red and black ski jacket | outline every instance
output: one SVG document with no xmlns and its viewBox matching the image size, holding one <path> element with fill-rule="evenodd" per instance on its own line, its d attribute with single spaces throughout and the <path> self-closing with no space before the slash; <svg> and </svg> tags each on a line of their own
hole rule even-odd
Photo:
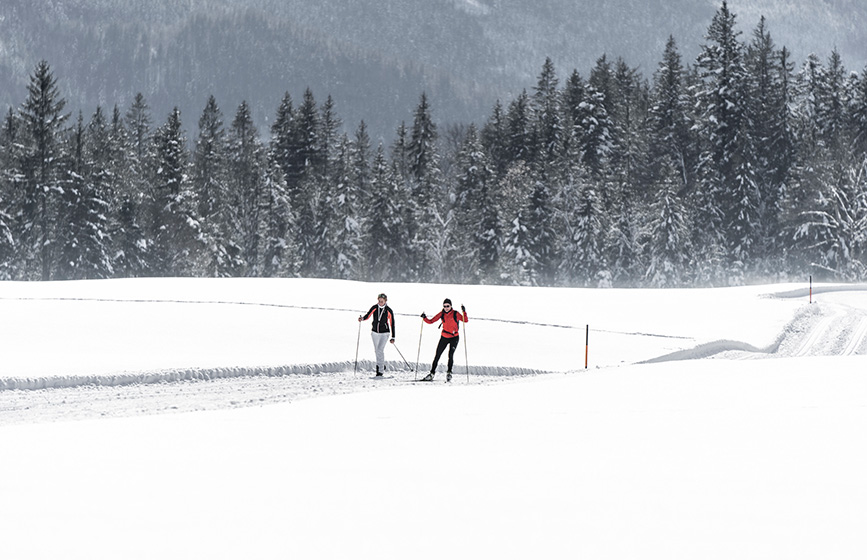
<svg viewBox="0 0 867 560">
<path fill-rule="evenodd" d="M 381 308 L 375 303 L 363 318 L 364 321 L 373 316 L 372 332 L 383 333 L 391 332 L 391 338 L 395 338 L 395 317 L 391 308 L 387 305 Z"/>
<path fill-rule="evenodd" d="M 462 316 L 457 310 L 453 309 L 449 312 L 440 311 L 437 315 L 430 319 L 426 317 L 422 318 L 427 324 L 432 324 L 439 320 L 442 320 L 442 338 L 453 338 L 459 335 L 459 321 L 468 322 L 468 317 L 465 311 Z"/>
</svg>

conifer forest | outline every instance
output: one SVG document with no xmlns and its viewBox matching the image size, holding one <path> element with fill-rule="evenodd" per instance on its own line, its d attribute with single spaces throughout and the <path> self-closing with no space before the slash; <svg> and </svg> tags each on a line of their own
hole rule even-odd
<svg viewBox="0 0 867 560">
<path fill-rule="evenodd" d="M 697 59 L 684 61 L 675 38 L 670 38 L 650 76 L 625 61 L 601 56 L 585 75 L 542 60 L 535 87 L 493 105 L 485 122 L 439 124 L 427 94 L 421 91 L 411 122 L 395 122 L 393 140 L 373 143 L 364 122 L 344 123 L 329 94 L 308 90 L 276 100 L 269 130 L 258 130 L 247 103 L 227 109 L 211 96 L 199 115 L 154 115 L 140 93 L 130 105 L 70 111 L 48 60 L 35 65 L 21 104 L 6 111 L 0 132 L 0 280 L 51 280 L 167 276 L 228 277 L 316 277 L 360 280 L 596 287 L 722 286 L 806 278 L 843 281 L 867 280 L 867 70 L 849 72 L 837 51 L 797 61 L 772 39 L 769 22 L 762 19 L 749 34 L 736 31 L 736 17 L 724 2 L 711 21 Z"/>
</svg>

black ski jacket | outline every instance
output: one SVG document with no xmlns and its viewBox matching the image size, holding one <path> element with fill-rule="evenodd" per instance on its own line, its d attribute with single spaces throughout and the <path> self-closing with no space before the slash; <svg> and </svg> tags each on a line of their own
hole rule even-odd
<svg viewBox="0 0 867 560">
<path fill-rule="evenodd" d="M 372 332 L 381 333 L 391 332 L 391 338 L 395 338 L 396 329 L 395 328 L 395 317 L 391 308 L 387 305 L 380 311 L 378 304 L 374 304 L 363 318 L 364 321 L 373 316 Z"/>
</svg>

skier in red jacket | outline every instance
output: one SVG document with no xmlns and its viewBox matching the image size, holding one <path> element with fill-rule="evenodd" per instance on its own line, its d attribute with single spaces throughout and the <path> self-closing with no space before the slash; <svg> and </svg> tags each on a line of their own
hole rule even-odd
<svg viewBox="0 0 867 560">
<path fill-rule="evenodd" d="M 459 342 L 459 321 L 468 322 L 468 318 L 465 307 L 461 305 L 462 315 L 453 309 L 451 300 L 446 298 L 443 303 L 443 310 L 431 319 L 427 318 L 425 313 L 420 314 L 422 318 L 427 324 L 432 324 L 439 320 L 442 320 L 441 328 L 442 332 L 431 368 L 430 373 L 421 380 L 426 381 L 432 381 L 434 377 L 439 360 L 447 345 L 449 347 L 447 377 L 447 381 L 451 381 L 454 362 L 454 354 Z"/>
</svg>

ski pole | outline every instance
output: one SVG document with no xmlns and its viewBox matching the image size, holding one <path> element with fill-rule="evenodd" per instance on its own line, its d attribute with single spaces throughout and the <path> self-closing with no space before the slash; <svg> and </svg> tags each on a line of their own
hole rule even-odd
<svg viewBox="0 0 867 560">
<path fill-rule="evenodd" d="M 360 343 L 361 321 L 359 321 L 359 324 L 357 340 L 357 345 L 355 359 L 354 375 L 357 377 L 358 354 L 359 352 Z"/>
<path fill-rule="evenodd" d="M 417 356 L 416 367 L 414 371 L 417 373 L 420 356 L 420 350 L 422 341 L 422 337 L 424 325 L 424 319 L 422 319 L 420 331 L 419 342 Z"/>
<path fill-rule="evenodd" d="M 464 338 L 465 356 L 465 360 L 467 373 L 467 377 L 468 383 L 470 383 L 469 370 L 468 360 L 467 343 L 467 324 L 465 321 L 464 326 Z"/>
<path fill-rule="evenodd" d="M 393 344 L 395 348 L 398 352 L 406 365 L 408 369 L 412 370 L 412 366 L 407 362 L 402 353 L 399 349 L 396 344 Z"/>
</svg>

